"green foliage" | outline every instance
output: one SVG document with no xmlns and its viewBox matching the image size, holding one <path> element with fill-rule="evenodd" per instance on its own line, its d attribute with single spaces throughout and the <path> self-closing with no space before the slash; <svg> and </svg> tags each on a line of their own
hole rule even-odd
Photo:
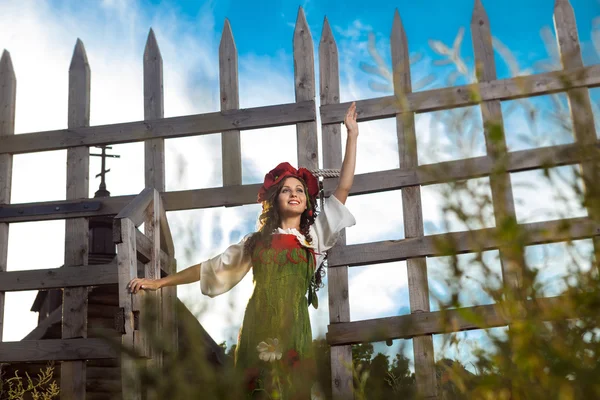
<svg viewBox="0 0 600 400">
<path fill-rule="evenodd" d="M 445 320 L 441 331 L 451 332 L 468 325 L 475 327 L 501 326 L 500 317 L 509 327 L 501 336 L 485 330 L 477 348 L 455 335 L 445 335 L 444 348 L 467 349 L 469 364 L 464 364 L 464 358 L 449 359 L 438 353 L 435 370 L 439 397 L 444 399 L 600 399 L 600 286 L 599 272 L 600 242 L 598 238 L 600 218 L 600 151 L 597 144 L 574 147 L 573 155 L 589 161 L 557 169 L 552 167 L 553 159 L 542 160 L 543 179 L 529 184 L 533 187 L 550 187 L 549 194 L 531 192 L 540 205 L 552 200 L 560 204 L 552 218 L 565 220 L 559 223 L 524 227 L 513 213 L 506 139 L 502 119 L 487 120 L 484 125 L 491 175 L 484 180 L 449 182 L 443 171 L 428 168 L 438 182 L 447 182 L 441 189 L 444 228 L 452 232 L 459 225 L 466 234 L 459 240 L 451 235 L 436 237 L 436 250 L 443 255 L 444 279 L 448 292 L 436 299 L 443 316 L 459 315 Z M 517 100 L 501 111 L 505 120 L 510 113 L 522 109 L 527 119 L 523 122 L 535 133 L 527 142 L 534 147 L 546 144 L 552 139 L 536 136 L 538 124 L 551 132 L 566 133 L 581 140 L 584 131 L 593 129 L 588 106 L 598 112 L 599 106 L 590 101 L 586 90 L 572 91 L 567 105 L 562 94 L 552 93 L 548 95 L 550 110 L 540 110 L 527 98 Z M 468 136 L 476 112 L 489 118 L 489 107 L 475 107 L 443 111 L 433 116 L 431 126 L 443 126 L 453 146 L 463 146 L 453 154 L 473 154 L 474 140 Z M 369 398 L 391 398 L 380 383 L 380 378 L 386 368 L 387 358 L 381 353 L 366 363 L 365 345 L 356 346 L 355 362 L 364 372 L 355 379 L 355 387 L 366 392 Z M 479 71 L 471 71 L 460 55 L 464 32 L 461 28 L 451 47 L 434 39 L 429 44 L 442 59 L 437 64 L 454 66 L 455 71 L 447 76 L 446 86 L 454 86 L 460 77 L 466 83 L 476 82 Z M 565 253 L 535 262 L 525 255 L 529 245 L 563 240 Z M 567 274 L 563 279 L 557 278 L 553 284 L 562 289 L 557 297 L 547 299 L 543 275 L 558 259 Z M 465 301 L 465 291 L 475 286 L 487 298 L 486 304 L 494 304 L 493 315 L 471 308 L 473 302 Z M 494 47 L 514 75 L 531 74 L 533 70 L 522 71 L 511 53 L 501 42 L 493 38 Z M 390 69 L 379 55 L 373 58 L 377 66 L 362 67 L 363 71 L 372 73 L 374 83 L 390 75 Z M 460 97 L 481 101 L 480 89 L 474 86 L 445 94 L 453 96 L 462 91 Z M 541 72 L 556 70 L 560 62 L 554 50 L 550 60 L 534 67 Z M 586 209 L 591 225 L 584 225 L 569 216 L 570 209 Z M 404 398 L 416 397 L 413 375 L 404 375 L 405 387 L 414 391 L 403 393 Z M 556 41 L 549 29 L 544 29 L 541 34 L 549 49 L 553 49 Z M 395 92 L 399 108 L 403 109 L 408 103 L 406 94 Z M 466 263 L 462 254 L 466 242 L 475 251 Z M 389 383 L 393 386 L 401 379 L 396 371 L 390 371 L 388 365 Z M 390 78 L 386 84 L 379 83 L 370 87 L 393 91 L 393 83 Z M 498 249 L 497 258 L 484 256 L 491 243 Z M 558 77 L 566 91 L 574 84 L 565 77 Z M 590 250 L 582 250 L 582 238 L 587 238 Z M 515 84 L 525 90 L 524 80 L 514 80 Z M 484 232 L 480 228 L 493 225 L 494 230 Z M 581 117 L 578 123 L 572 123 L 572 115 Z M 580 122 L 587 120 L 592 126 L 582 126 Z M 496 265 L 503 266 L 500 277 Z M 373 41 L 370 51 L 377 52 Z M 492 190 L 481 190 L 483 185 Z"/>
<path fill-rule="evenodd" d="M 14 376 L 10 377 L 5 377 L 1 370 L 2 364 L 0 364 L 0 400 L 21 400 L 27 398 L 34 400 L 50 400 L 59 397 L 59 389 L 57 383 L 53 378 L 54 370 L 54 366 L 50 363 L 47 367 L 38 373 L 36 378 L 31 378 L 29 374 L 25 372 L 25 376 L 20 376 L 18 371 L 15 371 Z"/>
</svg>

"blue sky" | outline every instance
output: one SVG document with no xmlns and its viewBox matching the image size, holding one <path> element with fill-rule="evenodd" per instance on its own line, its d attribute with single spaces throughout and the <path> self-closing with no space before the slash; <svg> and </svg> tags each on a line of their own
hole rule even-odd
<svg viewBox="0 0 600 400">
<path fill-rule="evenodd" d="M 413 68 L 413 82 L 431 74 L 436 77 L 427 88 L 443 86 L 451 67 L 435 67 L 433 61 L 441 59 L 428 45 L 431 38 L 451 46 L 461 27 L 466 29 L 460 52 L 471 69 L 473 65 L 469 27 L 474 0 L 439 1 L 385 2 L 331 1 L 277 2 L 213 1 L 37 1 L 6 0 L 0 3 L 0 48 L 10 50 L 18 81 L 16 133 L 66 128 L 67 72 L 76 37 L 84 40 L 92 73 L 91 125 L 143 120 L 142 54 L 149 28 L 154 28 L 164 61 L 165 117 L 218 111 L 218 45 L 225 17 L 230 20 L 239 56 L 240 104 L 245 107 L 294 102 L 292 36 L 299 5 L 304 7 L 317 51 L 325 15 L 330 21 L 340 54 L 340 86 L 342 102 L 386 95 L 368 88 L 372 77 L 360 68 L 361 63 L 372 63 L 366 47 L 369 34 L 374 33 L 378 50 L 389 64 L 389 40 L 394 10 L 398 7 L 408 38 L 411 52 L 423 55 Z M 512 51 L 521 70 L 541 71 L 540 61 L 549 61 L 556 46 L 552 37 L 547 49 L 540 32 L 553 32 L 553 0 L 484 1 L 495 37 Z M 175 234 L 179 269 L 211 257 L 255 228 L 258 206 L 169 213 L 169 218 Z M 408 293 L 405 262 L 352 268 L 350 273 L 352 321 L 408 313 Z M 221 186 L 220 135 L 167 140 L 167 191 Z M 484 147 L 478 107 L 471 108 L 472 128 L 464 132 L 454 132 L 443 120 L 445 114 L 425 113 L 416 117 L 420 163 L 483 155 Z M 15 156 L 12 203 L 65 199 L 65 151 Z M 64 227 L 63 221 L 11 225 L 8 270 L 62 266 Z M 400 191 L 353 197 L 347 202 L 359 223 L 347 232 L 349 244 L 403 238 Z M 200 320 L 215 340 L 233 342 L 251 289 L 250 275 L 236 289 L 216 299 L 203 298 L 194 284 L 179 288 L 179 295 L 190 308 L 201 313 Z M 285 127 L 242 132 L 243 183 L 258 183 L 269 169 L 282 160 L 296 164 L 295 127 Z M 513 175 L 519 222 L 530 222 L 586 214 L 571 198 L 568 210 L 553 199 L 569 190 L 565 187 L 544 185 L 536 171 Z M 509 147 L 513 150 L 573 141 L 557 124 L 543 117 L 552 103 L 547 95 L 534 100 L 542 115 L 533 125 L 527 124 L 525 111 L 516 101 L 503 104 Z M 399 167 L 394 119 L 362 123 L 357 168 L 358 174 Z M 114 195 L 139 193 L 143 187 L 143 145 L 131 144 L 114 146 L 121 159 L 111 161 L 108 187 Z M 600 0 L 571 0 L 577 17 L 585 64 L 600 64 Z M 36 293 L 8 294 L 4 340 L 18 340 L 35 326 L 35 315 L 27 312 Z M 443 226 L 441 184 L 422 189 L 426 235 L 465 228 L 455 221 Z M 555 244 L 548 264 L 537 246 L 530 251 L 534 265 L 545 268 L 547 279 L 566 273 L 560 269 L 566 250 Z M 429 258 L 430 289 L 443 298 L 448 292 L 443 284 L 444 260 Z M 321 337 L 326 330 L 328 318 L 324 289 L 318 312 L 312 314 L 314 336 Z M 26 245 L 34 237 L 47 257 L 45 266 Z M 91 159 L 90 194 L 97 189 L 98 160 Z M 497 53 L 498 78 L 507 78 L 512 73 Z M 474 289 L 467 305 L 489 301 Z M 486 178 L 472 181 L 480 192 L 490 191 Z M 600 88 L 590 91 L 596 110 L 600 102 Z M 457 146 L 457 137 L 474 142 L 467 150 Z M 480 226 L 494 226 L 489 216 Z M 480 341 L 481 333 L 473 332 L 468 336 Z M 492 266 L 498 252 L 489 252 Z M 26 315 L 27 322 L 16 323 Z M 595 47 L 591 31 L 596 32 Z"/>
</svg>

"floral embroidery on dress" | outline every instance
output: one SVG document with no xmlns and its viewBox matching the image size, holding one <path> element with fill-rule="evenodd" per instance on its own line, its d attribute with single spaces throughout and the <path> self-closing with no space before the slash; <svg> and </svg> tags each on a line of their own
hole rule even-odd
<svg viewBox="0 0 600 400">
<path fill-rule="evenodd" d="M 282 352 L 277 338 L 271 339 L 273 338 L 268 338 L 266 342 L 264 341 L 260 342 L 257 346 L 257 350 L 259 353 L 259 359 L 260 359 L 266 362 L 272 362 L 276 360 L 280 360 L 282 356 Z"/>
</svg>

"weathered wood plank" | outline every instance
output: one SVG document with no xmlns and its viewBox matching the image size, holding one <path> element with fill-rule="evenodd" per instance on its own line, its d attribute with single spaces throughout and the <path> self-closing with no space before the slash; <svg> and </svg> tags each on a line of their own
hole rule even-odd
<svg viewBox="0 0 600 400">
<path fill-rule="evenodd" d="M 329 251 L 328 261 L 330 269 L 334 267 L 347 265 L 352 266 L 406 260 L 411 258 L 441 256 L 448 255 L 442 249 L 450 242 L 453 246 L 453 250 L 459 253 L 475 252 L 494 249 L 510 243 L 501 243 L 498 239 L 494 228 L 486 228 L 486 229 L 449 233 L 397 240 L 383 241 L 363 244 L 349 245 L 342 247 L 335 247 Z M 521 226 L 526 236 L 523 241 L 528 245 L 540 244 L 588 238 L 600 235 L 600 226 L 587 218 L 574 218 L 562 220 L 523 224 Z"/>
<path fill-rule="evenodd" d="M 147 187 L 140 192 L 131 202 L 127 204 L 115 218 L 118 219 L 127 218 L 134 222 L 136 228 L 140 226 L 144 222 L 147 215 L 149 215 L 149 208 L 151 207 L 153 199 L 153 187 Z"/>
<path fill-rule="evenodd" d="M 145 220 L 145 226 L 146 234 L 152 243 L 150 261 L 145 266 L 145 277 L 151 279 L 157 279 L 161 277 L 160 262 L 161 249 L 160 244 L 161 231 L 160 224 L 160 197 L 159 193 L 156 189 L 152 189 L 151 213 L 149 213 Z M 156 315 L 150 327 L 146 313 L 149 310 L 140 310 L 140 322 L 139 320 L 140 331 L 135 334 L 142 333 L 145 339 L 139 343 L 135 343 L 139 341 L 139 338 L 135 337 L 134 338 L 134 345 L 152 358 L 151 363 L 156 363 L 155 365 L 162 365 L 162 354 L 152 349 L 149 342 L 145 340 L 147 333 L 146 328 L 155 332 L 162 332 L 162 317 L 161 313 L 162 305 L 161 291 L 154 291 L 145 293 L 151 300 L 149 304 L 153 309 L 152 314 Z"/>
<path fill-rule="evenodd" d="M 11 291 L 42 290 L 88 286 L 97 286 L 117 283 L 117 272 L 115 264 L 103 264 L 99 265 L 94 265 L 70 266 L 58 268 L 4 272 L 0 273 L 0 291 Z"/>
<path fill-rule="evenodd" d="M 138 261 L 144 264 L 149 263 L 151 260 L 153 248 L 153 244 L 149 238 L 138 230 L 136 228 L 136 249 L 137 253 Z M 160 258 L 161 268 L 164 272 L 168 274 L 172 273 L 167 268 L 172 268 L 172 266 L 175 262 L 174 258 L 168 255 L 168 254 L 161 250 L 160 253 Z"/>
<path fill-rule="evenodd" d="M 177 272 L 176 267 L 176 262 L 174 258 L 175 250 L 173 240 L 163 202 L 161 196 L 158 196 L 160 227 L 160 268 L 167 274 L 173 274 Z M 177 316 L 177 286 L 164 288 L 161 290 L 162 302 L 162 319 L 165 335 L 169 335 L 171 339 L 169 342 L 171 346 L 171 351 L 177 351 L 179 342 L 178 339 Z"/>
<path fill-rule="evenodd" d="M 164 118 L 163 64 L 162 57 L 155 36 L 154 31 L 150 28 L 145 48 L 143 59 L 144 81 L 144 119 L 150 121 Z M 155 188 L 160 191 L 165 191 L 165 148 L 164 139 L 160 138 L 145 141 L 145 188 Z"/>
<path fill-rule="evenodd" d="M 487 305 L 433 312 L 420 313 L 384 318 L 359 321 L 330 325 L 326 336 L 328 343 L 332 346 L 336 345 L 383 341 L 390 339 L 408 339 L 424 335 L 441 334 L 469 330 L 490 328 L 508 325 L 511 321 L 502 304 Z M 557 315 L 556 310 L 563 308 L 565 299 L 560 297 L 542 298 L 530 300 L 525 305 L 531 309 L 535 308 L 538 312 L 541 320 L 563 319 L 565 316 Z M 569 317 L 575 318 L 578 316 L 573 314 Z"/>
<path fill-rule="evenodd" d="M 401 104 L 407 95 L 412 92 L 410 61 L 407 36 L 397 9 L 394 16 L 391 38 L 391 46 L 395 96 Z M 437 393 L 435 362 L 432 335 L 413 338 L 413 347 L 417 393 L 423 397 L 435 397 Z M 407 259 L 407 270 L 410 308 L 412 314 L 430 312 L 427 266 L 425 257 Z M 396 115 L 396 125 L 399 155 L 399 165 L 401 170 L 411 170 L 418 167 L 417 143 L 414 112 L 404 112 Z M 420 186 L 410 186 L 402 189 L 402 207 L 405 238 L 422 238 L 424 234 Z"/>
<path fill-rule="evenodd" d="M 568 0 L 559 0 L 555 1 L 554 17 L 555 29 L 557 35 L 562 67 L 567 70 L 582 68 L 583 64 L 577 26 L 573 9 Z M 567 91 L 567 95 L 573 127 L 573 132 L 577 143 L 589 150 L 593 151 L 592 145 L 597 143 L 597 136 L 594 121 L 594 115 L 591 104 L 588 88 L 574 88 Z M 599 162 L 600 158 L 596 157 L 592 162 L 586 162 L 581 165 L 585 189 L 585 201 L 588 214 L 595 220 L 600 220 L 599 209 L 600 189 L 597 183 L 600 179 L 600 167 Z M 600 267 L 600 238 L 594 238 L 594 249 L 597 266 Z"/>
<path fill-rule="evenodd" d="M 471 21 L 471 29 L 478 81 L 482 82 L 493 81 L 497 78 L 489 18 L 480 0 L 476 0 Z M 480 105 L 485 137 L 487 154 L 493 162 L 493 169 L 500 171 L 505 170 L 505 164 L 507 148 L 504 130 L 503 118 L 500 101 L 496 100 L 483 101 Z M 490 175 L 490 182 L 495 222 L 495 226 L 509 226 L 517 223 L 511 180 L 509 173 L 503 173 Z M 503 283 L 510 291 L 511 295 L 517 295 L 516 291 L 523 287 L 523 270 L 525 264 L 523 248 L 512 246 L 509 248 L 500 248 L 500 256 L 502 269 Z"/>
<path fill-rule="evenodd" d="M 120 381 L 120 367 L 112 367 L 92 366 L 88 365 L 88 369 L 87 371 L 89 379 L 100 379 L 115 380 Z M 120 392 L 120 385 L 118 390 Z"/>
<path fill-rule="evenodd" d="M 0 362 L 14 363 L 21 362 L 56 361 L 70 361 L 81 360 L 108 359 L 117 357 L 118 353 L 113 345 L 107 342 L 103 339 L 91 338 L 81 338 L 77 339 L 55 339 L 33 340 L 26 340 L 15 342 L 4 342 L 0 343 Z M 61 376 L 65 372 L 61 370 Z"/>
<path fill-rule="evenodd" d="M 154 188 L 153 199 L 153 213 L 145 218 L 145 232 L 147 236 L 155 240 L 151 255 L 151 260 L 146 265 L 146 276 L 155 277 L 160 277 L 161 254 L 160 247 L 157 248 L 161 235 L 160 226 L 156 223 L 158 216 L 159 197 L 158 193 L 166 190 L 165 170 L 164 139 L 154 139 L 145 143 L 146 149 L 145 182 L 145 188 Z M 144 58 L 145 78 L 145 120 L 151 120 L 164 118 L 163 82 L 163 66 L 162 57 L 152 28 L 149 34 Z M 155 301 L 157 308 L 161 308 L 164 300 L 161 292 L 151 293 Z M 157 365 L 162 365 L 162 354 L 153 353 L 152 356 Z M 162 316 L 157 312 L 158 318 L 156 328 L 162 330 Z"/>
<path fill-rule="evenodd" d="M 400 112 L 429 112 L 453 108 L 475 105 L 487 100 L 511 100 L 528 97 L 551 94 L 564 91 L 568 88 L 596 87 L 600 86 L 600 65 L 585 67 L 510 78 L 459 86 L 415 92 L 407 94 L 405 102 L 399 103 L 394 95 L 358 101 L 356 102 L 359 113 L 359 121 L 366 121 L 394 117 Z M 321 105 L 320 110 L 322 124 L 341 123 L 351 102 L 344 103 Z"/>
<path fill-rule="evenodd" d="M 312 102 L 315 98 L 315 88 L 314 53 L 312 37 L 303 8 L 299 7 L 294 33 L 293 40 L 294 73 L 295 81 L 295 98 L 298 103 L 308 101 Z M 314 169 L 318 168 L 318 139 L 316 120 L 296 123 L 297 137 L 297 146 L 298 166 L 310 169 Z"/>
<path fill-rule="evenodd" d="M 220 98 L 221 110 L 225 111 L 239 109 L 238 61 L 237 50 L 233 36 L 229 20 L 226 18 L 219 47 L 219 66 Z M 240 131 L 236 129 L 221 133 L 222 147 L 222 162 L 223 186 L 238 185 L 242 185 L 242 169 L 241 152 Z"/>
<path fill-rule="evenodd" d="M 16 102 L 16 79 L 10 55 L 8 51 L 4 50 L 0 59 L 0 137 L 10 136 L 14 135 L 15 112 Z M 12 154 L 0 154 L 0 204 L 9 204 L 11 199 L 12 172 L 13 158 Z M 7 269 L 8 242 L 9 236 L 9 223 L 0 223 L 0 274 L 4 273 Z M 0 342 L 2 342 L 4 321 L 5 293 L 0 290 Z"/>
<path fill-rule="evenodd" d="M 175 249 L 173 240 L 169 225 L 168 220 L 163 202 L 161 197 L 159 194 L 158 201 L 159 207 L 160 229 L 160 235 L 161 249 L 168 255 L 172 257 L 175 255 Z M 174 273 L 171 271 L 166 271 L 169 273 Z"/>
<path fill-rule="evenodd" d="M 327 17 L 325 20 L 319 46 L 320 86 L 320 94 L 321 104 L 340 103 L 338 54 L 337 47 Z M 348 270 L 347 266 L 328 270 L 328 291 L 330 324 L 350 321 Z M 351 346 L 331 347 L 330 359 L 331 363 L 332 393 L 334 399 L 353 399 L 353 379 L 352 372 L 349 367 L 352 363 L 352 351 Z M 323 164 L 325 169 L 338 169 L 342 166 L 341 130 L 339 124 L 322 125 L 323 155 Z M 345 232 L 342 232 L 338 240 L 337 246 L 342 246 L 346 244 Z"/>
<path fill-rule="evenodd" d="M 91 75 L 86 53 L 82 42 L 78 39 L 76 43 L 69 70 L 68 123 L 68 129 L 89 126 L 90 110 L 90 91 Z M 87 287 L 76 287 L 63 290 L 62 308 L 63 312 L 62 325 L 62 339 L 87 338 Z M 89 148 L 85 146 L 71 148 L 67 149 L 67 177 L 66 200 L 87 198 L 89 194 Z M 88 265 L 89 227 L 87 218 L 68 219 L 65 223 L 65 265 Z M 85 399 L 86 363 L 81 361 L 61 363 L 61 399 Z"/>
<path fill-rule="evenodd" d="M 43 336 L 52 325 L 60 323 L 62 319 L 62 309 L 59 307 L 53 311 L 33 329 L 30 333 L 25 336 L 22 340 L 37 340 L 42 339 Z"/>
<path fill-rule="evenodd" d="M 133 300 L 133 296 L 129 291 L 127 287 L 128 283 L 137 276 L 136 229 L 134 223 L 129 219 L 125 218 L 121 220 L 121 243 L 117 243 L 119 306 L 123 311 L 123 327 L 125 332 L 122 336 L 122 345 L 127 348 L 134 349 L 134 334 L 135 328 Z M 138 381 L 130 385 L 128 371 L 133 370 L 135 366 L 134 360 L 122 352 L 121 356 L 122 388 L 124 398 L 128 398 L 137 399 L 141 398 L 141 389 Z"/>
<path fill-rule="evenodd" d="M 400 189 L 409 186 L 434 184 L 458 180 L 464 180 L 485 176 L 491 174 L 493 161 L 487 156 L 420 166 L 413 170 L 394 169 L 356 175 L 351 193 L 353 195 Z M 174 211 L 225 206 L 229 207 L 255 203 L 259 184 L 165 192 L 161 193 L 166 211 Z M 0 205 L 0 222 L 21 222 L 110 215 L 116 215 L 136 197 L 130 195 L 105 198 L 101 199 L 102 207 L 99 211 L 71 212 L 57 211 L 42 215 L 26 215 L 26 210 L 38 207 L 63 208 L 68 204 L 98 201 L 98 199 L 75 201 L 57 201 Z M 514 172 L 572 164 L 584 159 L 596 158 L 600 156 L 600 148 L 588 145 L 585 152 L 579 144 L 567 144 L 555 146 L 507 153 L 507 171 Z M 332 195 L 335 186 L 336 179 L 326 179 L 324 183 L 326 196 Z"/>
<path fill-rule="evenodd" d="M 294 103 L 259 107 L 186 116 L 174 117 L 148 121 L 141 121 L 89 127 L 81 127 L 16 135 L 0 139 L 0 154 L 9 153 L 15 154 L 63 149 L 79 146 L 95 146 L 143 141 L 151 139 L 183 137 L 216 133 L 234 129 L 245 130 L 281 126 L 316 120 L 315 101 L 304 101 Z"/>
</svg>

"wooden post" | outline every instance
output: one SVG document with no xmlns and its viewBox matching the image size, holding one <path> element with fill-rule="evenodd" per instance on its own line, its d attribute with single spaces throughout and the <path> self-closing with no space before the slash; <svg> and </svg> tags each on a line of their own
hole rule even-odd
<svg viewBox="0 0 600 400">
<path fill-rule="evenodd" d="M 164 118 L 163 72 L 163 66 L 162 57 L 153 30 L 150 29 L 147 40 L 143 58 L 144 84 L 144 120 L 151 120 L 160 119 Z M 161 192 L 165 191 L 164 139 L 154 139 L 145 141 L 145 187 L 152 187 Z"/>
<path fill-rule="evenodd" d="M 89 126 L 90 106 L 90 70 L 84 46 L 78 38 L 69 70 L 68 127 L 73 128 Z M 87 309 L 88 287 L 83 287 L 64 289 L 62 309 L 63 313 L 62 324 L 62 339 L 87 337 Z M 89 148 L 84 146 L 67 149 L 67 181 L 66 196 L 67 200 L 88 198 L 89 192 Z M 65 265 L 88 265 L 89 230 L 87 218 L 77 218 L 65 220 Z M 61 399 L 85 399 L 86 393 L 86 361 L 79 361 L 63 362 L 61 368 Z"/>
<path fill-rule="evenodd" d="M 327 19 L 325 19 L 319 47 L 320 87 L 321 105 L 339 103 L 340 99 L 339 88 L 339 74 L 337 46 Z M 335 400 L 350 399 L 354 398 L 353 391 L 352 358 L 352 349 L 350 345 L 331 346 L 331 356 L 332 395 Z M 332 268 L 328 270 L 328 291 L 330 324 L 350 321 L 348 273 L 348 266 Z M 340 169 L 342 164 L 341 131 L 339 124 L 322 125 L 323 161 L 325 169 Z M 342 246 L 346 244 L 345 229 L 338 240 L 337 245 Z"/>
<path fill-rule="evenodd" d="M 16 79 L 10 55 L 8 51 L 4 50 L 0 60 L 0 136 L 14 135 L 16 95 Z M 10 204 L 11 194 L 12 171 L 13 159 L 12 154 L 2 154 L 0 157 L 0 204 Z M 8 247 L 9 223 L 0 223 L 0 273 L 7 271 L 7 257 Z M 5 300 L 5 296 L 4 292 L 0 291 L 0 342 L 2 342 L 3 334 L 3 324 Z"/>
<path fill-rule="evenodd" d="M 296 102 L 311 100 L 315 101 L 315 79 L 313 45 L 311 33 L 302 7 L 300 7 L 298 13 L 293 40 L 294 67 L 295 83 L 295 92 Z M 316 121 L 297 123 L 297 144 L 298 166 L 310 169 L 314 169 L 318 168 L 318 143 L 317 126 Z"/>
<path fill-rule="evenodd" d="M 164 118 L 163 73 L 163 65 L 160 51 L 153 30 L 150 29 L 147 40 L 143 58 L 144 84 L 144 120 L 151 120 Z M 153 188 L 159 191 L 165 191 L 164 139 L 154 139 L 145 141 L 145 188 Z M 145 213 L 144 226 L 145 235 L 152 240 L 160 236 L 159 226 L 154 223 L 157 217 L 156 209 L 158 205 L 155 201 L 154 207 L 150 207 L 150 212 Z M 159 337 L 158 332 L 162 329 L 161 303 L 161 291 L 146 293 L 156 308 L 152 313 L 157 320 L 153 326 L 155 337 Z M 160 279 L 160 264 L 153 250 L 151 261 L 145 265 L 145 278 Z M 156 353 L 151 349 L 147 349 L 159 366 L 162 362 L 162 355 Z"/>
<path fill-rule="evenodd" d="M 554 20 L 561 60 L 564 70 L 571 70 L 584 67 L 582 59 L 577 27 L 573 9 L 569 0 L 555 0 Z M 591 152 L 597 154 L 597 139 L 588 88 L 568 89 L 567 94 L 576 143 L 581 145 L 580 153 Z M 595 161 L 581 163 L 582 173 L 585 185 L 587 210 L 590 217 L 596 221 L 600 221 L 600 190 L 598 183 L 600 179 L 597 155 Z M 600 237 L 596 235 L 593 239 L 596 264 L 600 269 Z"/>
<path fill-rule="evenodd" d="M 407 37 L 399 14 L 396 9 L 394 17 L 391 39 L 391 44 L 394 88 L 396 100 L 402 103 L 404 96 L 412 92 L 410 62 Z M 437 396 L 437 387 L 432 334 L 413 338 L 414 359 L 417 389 L 418 394 L 424 398 L 433 398 Z M 424 257 L 407 259 L 407 271 L 409 286 L 409 297 L 411 313 L 421 313 L 430 311 L 426 261 Z M 417 146 L 414 116 L 414 112 L 400 112 L 396 117 L 400 169 L 411 170 L 418 166 Z M 420 186 L 412 186 L 402 189 L 402 197 L 405 238 L 423 237 L 424 235 Z"/>
<path fill-rule="evenodd" d="M 501 227 L 509 225 L 515 226 L 517 222 L 510 176 L 506 171 L 507 147 L 504 132 L 504 127 L 500 101 L 496 100 L 482 101 L 480 105 L 484 129 L 487 154 L 493 163 L 492 172 L 489 177 L 494 209 L 495 223 L 497 227 Z M 471 22 L 471 30 L 476 66 L 477 77 L 479 82 L 487 82 L 496 80 L 496 71 L 489 18 L 480 0 L 476 0 Z M 507 248 L 499 248 L 504 284 L 511 294 L 522 300 L 517 292 L 529 283 L 523 282 L 523 269 L 525 265 L 524 254 L 524 249 L 516 249 L 512 251 Z"/>
<path fill-rule="evenodd" d="M 220 102 L 222 111 L 239 109 L 238 68 L 237 51 L 230 24 L 226 18 L 219 47 Z M 231 130 L 221 133 L 222 147 L 222 162 L 223 186 L 242 185 L 242 168 L 241 155 L 240 130 Z"/>
<path fill-rule="evenodd" d="M 123 218 L 118 220 L 115 226 L 120 232 L 120 242 L 117 242 L 119 304 L 122 314 L 124 330 L 122 337 L 122 345 L 129 349 L 134 349 L 135 341 L 135 324 L 133 300 L 133 296 L 129 291 L 127 287 L 128 283 L 137 276 L 136 226 L 129 218 Z M 121 354 L 121 378 L 123 399 L 128 400 L 136 400 L 141 399 L 141 388 L 138 381 L 135 378 L 135 369 L 136 367 L 134 359 L 125 354 Z"/>
</svg>

